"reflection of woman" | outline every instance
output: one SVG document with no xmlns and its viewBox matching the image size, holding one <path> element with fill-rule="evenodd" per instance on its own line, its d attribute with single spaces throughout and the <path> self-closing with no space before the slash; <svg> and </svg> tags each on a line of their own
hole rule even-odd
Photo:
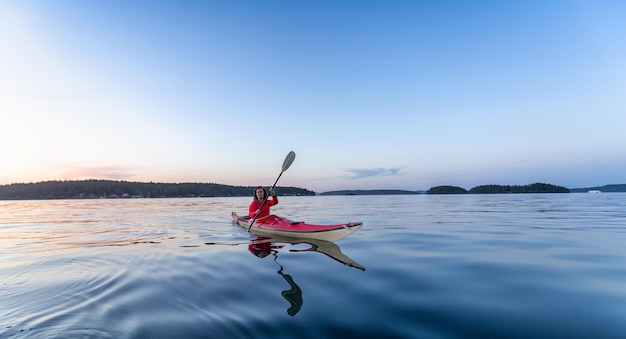
<svg viewBox="0 0 626 339">
<path fill-rule="evenodd" d="M 251 241 L 248 247 L 249 251 L 256 256 L 260 258 L 263 258 L 269 255 L 269 254 L 276 253 L 276 249 L 284 247 L 280 245 L 273 245 L 269 238 L 260 237 L 255 240 Z"/>
<path fill-rule="evenodd" d="M 251 243 L 249 246 L 249 251 L 256 256 L 260 258 L 263 258 L 271 254 L 272 249 L 271 244 L 271 242 L 262 242 L 260 243 Z"/>
</svg>

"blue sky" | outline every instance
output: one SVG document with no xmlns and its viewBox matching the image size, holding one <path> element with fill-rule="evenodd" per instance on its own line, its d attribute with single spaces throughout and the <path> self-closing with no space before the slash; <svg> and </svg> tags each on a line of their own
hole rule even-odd
<svg viewBox="0 0 626 339">
<path fill-rule="evenodd" d="M 320 192 L 339 189 L 425 189 L 442 184 L 468 188 L 484 184 L 523 185 L 541 181 L 573 188 L 626 182 L 626 22 L 626 1 L 99 1 L 5 1 L 0 2 L 0 106 L 2 114 L 0 184 L 88 178 L 168 182 L 212 182 L 233 185 L 271 185 L 280 172 L 285 155 L 292 150 L 298 154 L 294 163 L 278 184 L 301 187 Z"/>
</svg>

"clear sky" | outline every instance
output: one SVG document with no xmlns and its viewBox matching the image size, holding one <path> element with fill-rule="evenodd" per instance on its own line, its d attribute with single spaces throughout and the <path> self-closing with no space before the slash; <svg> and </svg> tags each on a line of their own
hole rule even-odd
<svg viewBox="0 0 626 339">
<path fill-rule="evenodd" d="M 540 181 L 573 188 L 626 182 L 626 1 L 419 1 L 415 0 L 293 1 L 233 1 L 1 0 L 0 9 L 0 184 L 54 180 L 104 179 L 165 182 L 209 182 L 233 185 L 273 185 L 288 151 L 295 150 L 297 157 L 278 185 L 302 187 L 319 192 L 343 189 L 425 189 L 439 185 L 454 185 L 468 189 L 481 184 L 524 185 Z"/>
</svg>

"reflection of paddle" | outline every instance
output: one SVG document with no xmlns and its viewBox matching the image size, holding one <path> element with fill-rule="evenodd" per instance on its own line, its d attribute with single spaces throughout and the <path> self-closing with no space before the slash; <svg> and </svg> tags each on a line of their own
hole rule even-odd
<svg viewBox="0 0 626 339">
<path fill-rule="evenodd" d="M 281 268 L 278 272 L 287 282 L 291 286 L 290 290 L 281 291 L 281 295 L 290 303 L 291 307 L 286 311 L 291 317 L 297 314 L 301 308 L 303 303 L 302 292 L 299 286 L 295 283 L 293 279 L 290 275 L 282 273 L 282 265 Z"/>
<path fill-rule="evenodd" d="M 283 173 L 285 171 L 289 168 L 295 159 L 295 153 L 291 150 L 286 157 L 282 166 L 282 170 L 279 175 L 275 182 L 272 186 L 270 190 L 271 191 L 276 185 Z M 258 214 L 259 213 L 255 213 L 255 215 L 251 222 L 249 228 L 248 226 L 248 231 L 250 231 L 250 229 L 257 218 Z M 268 198 L 267 194 L 258 210 L 260 212 L 266 202 Z"/>
<path fill-rule="evenodd" d="M 277 260 L 277 251 L 274 254 L 274 262 L 281 268 L 276 272 L 284 278 L 291 287 L 291 290 L 282 291 L 281 294 L 291 305 L 287 312 L 291 317 L 297 314 L 301 308 L 303 303 L 302 292 L 299 286 L 295 282 L 291 276 L 283 273 L 283 267 Z"/>
</svg>

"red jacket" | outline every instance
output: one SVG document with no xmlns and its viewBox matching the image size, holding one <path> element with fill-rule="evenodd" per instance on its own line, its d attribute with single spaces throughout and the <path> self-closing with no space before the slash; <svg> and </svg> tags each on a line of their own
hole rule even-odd
<svg viewBox="0 0 626 339">
<path fill-rule="evenodd" d="M 259 214 L 256 218 L 261 218 L 269 215 L 270 213 L 270 206 L 272 206 L 278 204 L 278 200 L 277 196 L 275 196 L 271 198 L 268 198 Z M 255 199 L 251 202 L 251 203 L 249 207 L 249 217 L 254 219 L 256 211 L 261 206 L 262 202 Z"/>
</svg>

